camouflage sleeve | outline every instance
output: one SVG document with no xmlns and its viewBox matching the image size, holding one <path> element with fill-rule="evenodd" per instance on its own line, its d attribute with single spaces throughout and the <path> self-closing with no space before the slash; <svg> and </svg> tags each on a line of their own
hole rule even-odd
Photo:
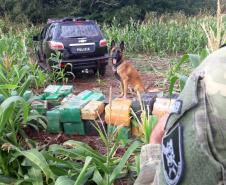
<svg viewBox="0 0 226 185">
<path fill-rule="evenodd" d="M 161 145 L 159 144 L 146 144 L 148 145 L 144 145 L 141 150 L 140 161 L 140 173 L 137 179 L 136 180 L 135 185 L 148 185 L 155 184 L 153 183 L 156 172 L 156 170 L 159 165 L 161 158 Z"/>
</svg>

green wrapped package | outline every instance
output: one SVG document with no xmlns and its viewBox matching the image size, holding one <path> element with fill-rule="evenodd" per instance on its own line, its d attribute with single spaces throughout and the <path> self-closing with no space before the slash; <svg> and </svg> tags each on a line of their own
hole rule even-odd
<svg viewBox="0 0 226 185">
<path fill-rule="evenodd" d="M 48 110 L 46 114 L 47 116 L 48 122 L 47 127 L 47 131 L 50 133 L 58 133 L 63 132 L 63 123 L 60 122 L 60 115 L 59 110 L 60 106 L 58 106 L 53 109 L 49 111 Z"/>
<path fill-rule="evenodd" d="M 17 91 L 12 91 L 11 94 L 11 96 L 17 96 Z"/>
<path fill-rule="evenodd" d="M 30 90 L 26 90 L 22 97 L 26 100 L 24 101 L 28 101 L 33 95 L 32 91 Z"/>
<path fill-rule="evenodd" d="M 49 95 L 49 96 L 44 99 L 46 100 L 58 100 L 59 98 L 63 96 L 63 94 L 53 94 Z"/>
<path fill-rule="evenodd" d="M 76 96 L 76 99 L 83 100 L 89 100 L 100 101 L 104 99 L 104 95 L 101 93 L 97 93 L 87 90 L 84 91 L 80 93 Z"/>
<path fill-rule="evenodd" d="M 37 100 L 45 100 L 45 97 L 43 93 L 42 95 L 38 95 L 36 99 Z"/>
<path fill-rule="evenodd" d="M 81 122 L 77 123 L 63 123 L 64 131 L 66 134 L 73 135 L 85 135 L 85 127 L 84 122 Z"/>
<path fill-rule="evenodd" d="M 44 115 L 46 115 L 46 113 L 48 109 L 47 101 L 45 100 L 40 100 L 38 101 L 36 100 L 32 102 L 31 105 L 33 108 L 39 112 L 39 114 Z"/>
<path fill-rule="evenodd" d="M 70 94 L 64 98 L 61 102 L 61 105 L 64 105 L 65 103 L 72 102 L 76 100 L 76 96 L 74 94 Z"/>
<path fill-rule="evenodd" d="M 0 104 L 2 104 L 4 102 L 5 98 L 1 93 L 0 95 Z"/>
<path fill-rule="evenodd" d="M 44 90 L 44 94 L 45 98 L 51 95 L 52 94 L 58 94 L 59 91 L 61 87 L 60 85 L 50 85 Z"/>
<path fill-rule="evenodd" d="M 130 126 L 123 126 L 122 130 L 123 128 L 123 131 L 121 137 L 123 139 L 129 139 L 130 138 L 132 133 L 131 128 Z M 113 130 L 114 128 L 115 130 L 117 126 L 113 125 L 111 125 L 110 130 L 110 134 L 112 134 Z M 107 124 L 107 131 L 108 133 L 109 125 L 109 124 Z"/>
<path fill-rule="evenodd" d="M 92 92 L 92 93 L 86 100 L 100 101 L 104 99 L 104 95 L 102 93 L 98 93 Z"/>
<path fill-rule="evenodd" d="M 92 93 L 92 91 L 86 90 L 80 93 L 76 96 L 76 99 L 80 100 L 84 100 L 89 97 Z"/>
<path fill-rule="evenodd" d="M 62 101 L 64 97 L 63 98 L 63 94 L 53 94 L 49 96 L 44 99 L 47 100 L 48 104 L 48 107 L 51 108 L 52 108 L 61 104 L 61 100 Z"/>
<path fill-rule="evenodd" d="M 70 94 L 73 93 L 74 90 L 72 85 L 64 85 L 60 88 L 59 93 L 59 94 L 63 94 L 63 97 L 65 97 Z"/>
<path fill-rule="evenodd" d="M 81 110 L 87 103 L 88 105 L 89 100 L 76 100 L 72 102 L 69 102 L 60 107 L 60 116 L 61 122 L 68 123 L 77 123 L 82 121 L 81 116 Z"/>
<path fill-rule="evenodd" d="M 73 86 L 71 85 L 62 85 L 64 86 L 56 85 L 50 85 L 44 90 L 44 94 L 46 98 L 51 95 L 52 96 L 54 96 L 56 94 L 57 96 L 62 95 L 64 97 L 65 97 L 69 94 L 73 92 Z"/>
</svg>

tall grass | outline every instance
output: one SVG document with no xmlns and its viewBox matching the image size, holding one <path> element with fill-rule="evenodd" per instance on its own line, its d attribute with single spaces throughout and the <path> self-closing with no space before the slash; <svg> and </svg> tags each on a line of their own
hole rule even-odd
<svg viewBox="0 0 226 185">
<path fill-rule="evenodd" d="M 126 52 L 133 52 L 152 53 L 165 52 L 170 54 L 185 53 L 200 53 L 202 49 L 206 46 L 208 42 L 205 33 L 199 23 L 208 23 L 208 25 L 212 27 L 214 34 L 217 34 L 217 27 L 216 25 L 217 17 L 204 15 L 200 15 L 193 17 L 186 17 L 183 13 L 179 13 L 172 15 L 166 14 L 158 17 L 155 13 L 151 13 L 146 15 L 145 21 L 141 22 L 136 22 L 131 19 L 130 24 L 124 27 L 114 24 L 110 26 L 105 24 L 102 26 L 102 30 L 109 44 L 113 38 L 117 42 L 124 40 L 126 45 Z M 225 20 L 226 18 L 223 18 L 222 25 L 222 30 L 226 29 Z"/>
</svg>

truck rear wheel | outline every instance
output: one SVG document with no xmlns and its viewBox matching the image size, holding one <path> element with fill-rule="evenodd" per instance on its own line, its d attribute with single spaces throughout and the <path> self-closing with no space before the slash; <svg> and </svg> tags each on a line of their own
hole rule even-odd
<svg viewBox="0 0 226 185">
<path fill-rule="evenodd" d="M 102 76 L 104 76 L 106 71 L 106 65 L 102 65 L 99 69 L 99 74 Z"/>
<path fill-rule="evenodd" d="M 101 68 L 97 69 L 99 68 L 96 69 L 93 69 L 94 74 L 96 75 L 96 74 L 99 69 L 99 71 L 99 75 L 104 76 L 106 71 L 106 65 L 103 65 L 99 67 Z"/>
</svg>

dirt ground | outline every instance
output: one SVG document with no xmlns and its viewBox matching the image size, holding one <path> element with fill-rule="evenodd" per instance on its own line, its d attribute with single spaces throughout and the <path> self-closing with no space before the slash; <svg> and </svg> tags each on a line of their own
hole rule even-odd
<svg viewBox="0 0 226 185">
<path fill-rule="evenodd" d="M 112 86 L 112 96 L 120 96 L 120 88 L 119 83 L 113 73 L 111 61 L 109 59 L 109 63 L 107 66 L 105 75 L 98 78 L 98 77 L 94 75 L 93 71 L 89 71 L 89 73 L 76 74 L 76 79 L 71 80 L 66 84 L 73 85 L 74 89 L 74 94 L 76 95 L 85 90 L 97 91 L 101 91 L 104 93 L 105 97 L 109 97 L 110 86 Z M 145 84 L 145 87 L 149 90 L 158 89 L 165 92 L 167 91 L 169 83 L 167 82 L 165 87 L 162 87 L 161 85 L 166 77 L 164 75 L 165 72 L 169 67 L 167 62 L 159 58 L 155 58 L 152 56 L 146 56 L 148 55 L 140 57 L 134 57 L 134 56 L 127 60 L 127 62 L 131 63 L 139 72 Z M 26 132 L 30 138 L 40 143 L 40 145 L 49 143 L 50 144 L 61 144 L 67 140 L 71 140 L 81 141 L 87 144 L 91 147 L 99 152 L 104 155 L 106 154 L 106 150 L 105 146 L 100 137 L 96 136 L 78 136 L 66 135 L 65 133 L 57 134 L 50 134 L 44 130 L 39 134 L 34 134 L 29 128 Z M 116 185 L 128 185 L 133 184 L 128 174 L 127 177 L 117 180 L 113 183 Z M 125 151 L 120 144 L 115 155 L 116 156 L 122 156 Z M 156 69 L 161 69 L 161 72 L 156 73 Z M 170 57 L 169 60 L 175 57 Z"/>
<path fill-rule="evenodd" d="M 107 97 L 109 96 L 110 86 L 112 86 L 112 94 L 118 96 L 120 95 L 120 88 L 118 80 L 116 78 L 113 73 L 111 61 L 109 59 L 109 63 L 106 68 L 106 72 L 104 76 L 100 76 L 99 78 L 102 82 L 106 83 L 104 84 L 98 81 L 98 77 L 93 74 L 92 70 L 90 70 L 88 74 L 77 74 L 75 79 L 71 82 L 68 83 L 72 85 L 74 86 L 74 93 L 75 95 L 85 90 L 95 90 L 97 89 L 103 91 L 103 92 Z M 145 84 L 145 87 L 149 90 L 153 89 L 156 82 L 160 82 L 164 80 L 164 76 L 156 75 L 150 65 L 149 69 L 145 68 L 148 61 L 140 59 L 139 64 L 135 64 L 134 60 L 129 59 L 131 60 L 126 60 L 138 69 Z M 164 63 L 157 61 L 151 64 L 155 67 L 159 66 Z M 163 88 L 158 88 L 161 89 Z"/>
</svg>

